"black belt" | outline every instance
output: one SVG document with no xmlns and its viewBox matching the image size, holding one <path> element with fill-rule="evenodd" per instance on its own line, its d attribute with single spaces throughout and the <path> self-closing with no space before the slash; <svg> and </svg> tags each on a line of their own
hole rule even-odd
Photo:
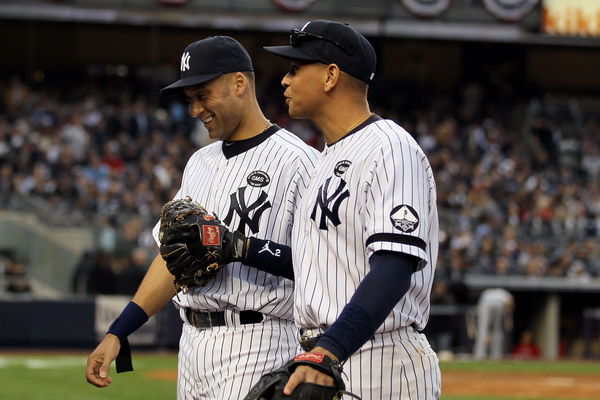
<svg viewBox="0 0 600 400">
<path fill-rule="evenodd" d="M 185 313 L 187 321 L 194 327 L 204 329 L 214 327 L 225 326 L 225 311 L 209 312 L 196 311 L 189 308 L 185 308 Z M 265 316 L 261 313 L 253 310 L 244 310 L 239 312 L 240 324 L 253 324 L 262 322 Z"/>
<path fill-rule="evenodd" d="M 300 328 L 299 331 L 300 334 L 299 343 L 302 349 L 307 352 L 311 351 L 315 347 L 317 342 L 323 335 L 323 329 L 317 328 Z M 415 323 L 413 322 L 410 326 L 417 332 L 419 332 Z"/>
</svg>

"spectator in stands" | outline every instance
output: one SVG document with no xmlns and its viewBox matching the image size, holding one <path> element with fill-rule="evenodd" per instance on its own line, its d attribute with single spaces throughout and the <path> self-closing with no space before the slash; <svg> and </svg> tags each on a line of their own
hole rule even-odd
<svg viewBox="0 0 600 400">
<path fill-rule="evenodd" d="M 496 258 L 495 243 L 494 239 L 491 234 L 485 234 L 481 239 L 480 245 L 477 249 L 477 255 L 475 260 L 475 264 L 472 269 L 472 273 L 476 273 L 489 275 L 494 273 L 496 262 Z"/>
<path fill-rule="evenodd" d="M 27 273 L 24 266 L 21 262 L 14 260 L 10 260 L 7 266 L 5 271 L 5 275 L 7 279 L 7 284 L 6 291 L 14 293 L 25 293 L 31 291 L 31 286 L 27 277 Z"/>
<path fill-rule="evenodd" d="M 534 256 L 533 256 L 527 264 L 525 268 L 525 276 L 536 277 L 547 276 L 548 266 L 546 258 L 543 255 L 539 254 Z"/>
<path fill-rule="evenodd" d="M 447 284 L 443 279 L 439 279 L 434 282 L 432 289 L 431 298 L 431 304 L 440 305 L 451 305 L 456 303 L 456 298 L 449 289 Z"/>
<path fill-rule="evenodd" d="M 129 135 L 134 138 L 142 139 L 145 137 L 149 136 L 154 124 L 154 122 L 151 117 L 151 112 L 148 108 L 147 100 L 144 96 L 140 96 L 135 102 L 132 107 L 129 120 Z"/>
<path fill-rule="evenodd" d="M 539 348 L 533 339 L 533 332 L 529 329 L 522 332 L 518 343 L 514 347 L 511 354 L 514 359 L 524 360 L 535 359 L 539 358 L 541 353 Z"/>
<path fill-rule="evenodd" d="M 19 77 L 13 75 L 9 80 L 9 84 L 4 96 L 4 101 L 9 111 L 18 111 L 20 107 L 24 105 L 28 99 L 29 95 L 29 90 Z"/>
<path fill-rule="evenodd" d="M 89 289 L 88 287 L 89 283 L 88 284 L 89 277 L 92 271 L 95 267 L 96 257 L 93 251 L 89 250 L 83 253 L 79 261 L 75 267 L 71 283 L 71 289 L 73 293 L 83 294 L 87 294 Z"/>
<path fill-rule="evenodd" d="M 140 218 L 135 216 L 129 218 L 121 225 L 121 229 L 117 234 L 116 246 L 113 252 L 114 255 L 124 257 L 128 257 L 138 246 L 138 242 L 141 232 L 141 226 L 142 222 Z"/>
<path fill-rule="evenodd" d="M 565 276 L 566 272 L 574 261 L 574 251 L 575 243 L 570 242 L 566 244 L 565 243 L 564 247 L 555 249 L 556 253 L 553 261 L 549 264 L 548 275 L 553 276 Z"/>
<path fill-rule="evenodd" d="M 516 271 L 512 264 L 511 259 L 505 256 L 500 256 L 496 258 L 494 268 L 493 275 L 500 276 L 516 275 Z"/>
<path fill-rule="evenodd" d="M 123 268 L 117 277 L 117 286 L 116 293 L 124 295 L 133 295 L 136 291 L 145 275 L 151 261 L 146 250 L 137 246 L 131 253 L 131 254 Z"/>
<path fill-rule="evenodd" d="M 110 255 L 99 252 L 95 252 L 93 256 L 92 268 L 87 275 L 86 284 L 87 289 L 86 292 L 92 294 L 116 294 L 117 278 L 112 265 Z"/>
</svg>

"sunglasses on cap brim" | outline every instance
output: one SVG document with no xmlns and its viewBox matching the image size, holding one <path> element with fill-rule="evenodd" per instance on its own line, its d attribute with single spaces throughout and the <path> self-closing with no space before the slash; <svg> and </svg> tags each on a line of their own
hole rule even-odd
<svg viewBox="0 0 600 400">
<path fill-rule="evenodd" d="M 321 40 L 329 42 L 333 44 L 342 50 L 349 55 L 352 56 L 353 54 L 337 41 L 321 36 L 317 35 L 297 29 L 292 29 L 290 36 L 290 45 L 293 47 L 299 47 L 303 43 L 308 41 Z"/>
</svg>

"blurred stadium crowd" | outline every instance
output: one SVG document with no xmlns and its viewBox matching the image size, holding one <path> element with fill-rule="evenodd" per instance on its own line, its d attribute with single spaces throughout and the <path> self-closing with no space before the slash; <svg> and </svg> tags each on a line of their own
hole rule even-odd
<svg viewBox="0 0 600 400">
<path fill-rule="evenodd" d="M 525 94 L 485 83 L 465 83 L 449 95 L 435 95 L 421 87 L 386 81 L 385 87 L 373 86 L 370 97 L 376 114 L 394 119 L 413 134 L 428 155 L 436 176 L 442 233 L 437 278 L 440 282 L 460 280 L 465 274 L 559 276 L 585 280 L 600 278 L 600 105 L 586 98 L 560 98 L 532 92 Z M 49 218 L 67 225 L 93 223 L 97 245 L 84 255 L 73 284 L 74 291 L 94 293 L 133 293 L 156 249 L 151 233 L 161 207 L 177 190 L 186 161 L 196 149 L 210 142 L 202 125 L 189 117 L 184 99 L 153 101 L 149 93 L 157 90 L 129 80 L 83 80 L 70 84 L 32 86 L 15 77 L 0 81 L 0 171 L 0 209 L 23 209 L 23 199 L 42 199 L 52 214 Z M 259 87 L 259 99 L 268 117 L 319 149 L 324 145 L 320 136 L 309 122 L 290 120 L 284 107 L 278 80 Z M 452 302 L 451 293 L 434 293 L 433 302 Z"/>
</svg>

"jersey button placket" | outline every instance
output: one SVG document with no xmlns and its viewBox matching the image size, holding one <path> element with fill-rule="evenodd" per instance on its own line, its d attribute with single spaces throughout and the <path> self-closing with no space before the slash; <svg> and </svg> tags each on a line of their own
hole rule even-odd
<svg viewBox="0 0 600 400">
<path fill-rule="evenodd" d="M 215 187 L 216 189 L 220 189 L 222 188 L 224 183 L 223 184 L 224 179 L 223 178 L 228 168 L 228 160 L 224 160 L 219 163 L 219 166 L 217 172 L 217 178 L 219 178 L 215 180 L 216 184 Z"/>
</svg>

